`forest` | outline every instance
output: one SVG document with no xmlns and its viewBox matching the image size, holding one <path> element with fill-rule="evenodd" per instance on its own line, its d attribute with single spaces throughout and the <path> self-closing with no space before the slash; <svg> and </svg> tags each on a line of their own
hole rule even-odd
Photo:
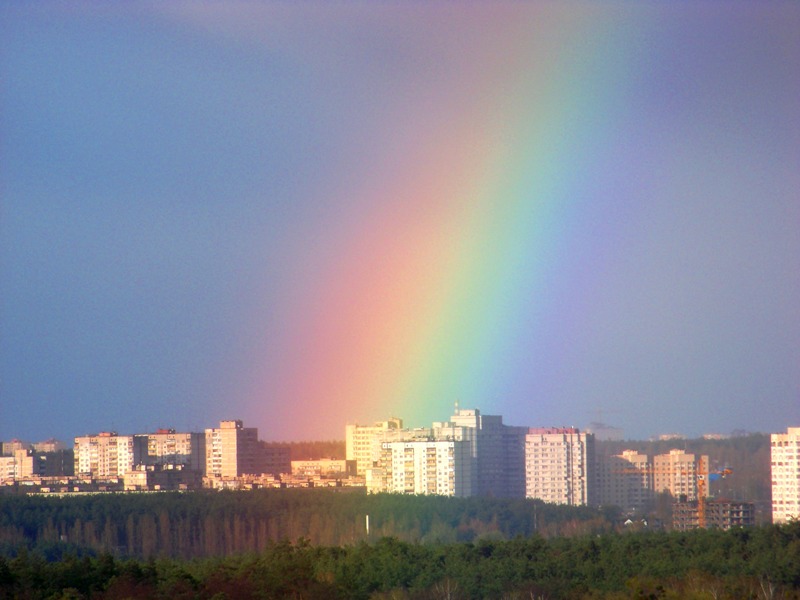
<svg viewBox="0 0 800 600">
<path fill-rule="evenodd" d="M 701 530 L 685 533 L 648 532 L 590 535 L 546 539 L 537 534 L 505 541 L 483 538 L 473 542 L 419 544 L 386 537 L 341 547 L 310 545 L 306 540 L 269 542 L 260 551 L 225 557 L 185 560 L 168 559 L 121 559 L 107 553 L 80 556 L 69 552 L 50 562 L 42 554 L 21 548 L 14 556 L 0 557 L 0 598 L 60 599 L 99 598 L 154 598 L 249 599 L 308 598 L 381 600 L 421 599 L 633 599 L 749 599 L 800 598 L 800 523 L 738 531 Z"/>
<path fill-rule="evenodd" d="M 624 527 L 617 512 L 549 505 L 536 501 L 363 494 L 350 491 L 288 489 L 241 492 L 114 494 L 60 498 L 0 495 L 0 598 L 62 599 L 95 598 L 353 598 L 357 599 L 498 598 L 574 599 L 671 598 L 800 598 L 800 523 L 726 531 L 668 532 Z"/>
<path fill-rule="evenodd" d="M 470 542 L 480 538 L 506 539 L 538 533 L 544 538 L 610 532 L 621 520 L 615 508 L 602 511 L 589 508 L 549 505 L 540 501 L 481 498 L 451 498 L 439 496 L 369 495 L 356 488 L 325 489 L 267 489 L 244 492 L 224 491 L 82 495 L 62 498 L 18 495 L 0 496 L 0 551 L 21 546 L 47 551 L 51 547 L 66 544 L 81 550 L 145 559 L 156 557 L 196 558 L 222 556 L 261 550 L 272 542 L 305 540 L 316 546 L 344 546 L 391 536 L 405 542 L 435 543 Z M 367 514 L 371 526 L 367 533 Z"/>
</svg>

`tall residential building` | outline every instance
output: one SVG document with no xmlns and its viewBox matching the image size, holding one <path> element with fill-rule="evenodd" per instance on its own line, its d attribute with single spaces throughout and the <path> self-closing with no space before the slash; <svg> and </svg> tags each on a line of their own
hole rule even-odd
<svg viewBox="0 0 800 600">
<path fill-rule="evenodd" d="M 364 476 L 367 470 L 379 465 L 381 458 L 381 445 L 386 439 L 387 432 L 401 432 L 403 425 L 403 420 L 392 416 L 389 420 L 377 422 L 370 426 L 351 424 L 346 425 L 346 460 L 355 460 L 357 474 Z"/>
<path fill-rule="evenodd" d="M 147 465 L 168 465 L 175 466 L 182 465 L 186 468 L 195 471 L 204 472 L 206 467 L 206 439 L 204 433 L 185 433 L 177 432 L 173 429 L 158 429 L 155 433 L 134 435 L 134 445 L 137 464 Z"/>
<path fill-rule="evenodd" d="M 528 428 L 503 425 L 501 416 L 491 415 L 482 415 L 478 409 L 456 409 L 449 422 L 433 424 L 433 437 L 437 439 L 466 441 L 469 445 L 471 457 L 475 462 L 476 477 L 473 483 L 474 488 L 473 495 L 523 498 L 525 494 L 524 484 L 525 478 L 525 436 Z"/>
<path fill-rule="evenodd" d="M 32 444 L 28 442 L 17 439 L 14 439 L 8 442 L 2 442 L 2 456 L 14 456 L 15 452 L 18 450 L 24 449 L 27 450 L 32 448 Z"/>
<path fill-rule="evenodd" d="M 15 481 L 16 463 L 16 458 L 13 456 L 0 455 L 0 485 Z"/>
<path fill-rule="evenodd" d="M 576 506 L 594 503 L 593 470 L 595 461 L 594 452 L 594 435 L 582 433 L 576 428 L 530 428 L 525 438 L 525 467 L 526 497 L 540 499 L 546 502 Z"/>
<path fill-rule="evenodd" d="M 800 427 L 790 427 L 785 434 L 771 434 L 771 471 L 772 493 L 772 517 L 773 523 L 781 523 L 794 519 L 800 519 Z"/>
<path fill-rule="evenodd" d="M 270 474 L 276 476 L 293 472 L 291 456 L 291 447 L 262 441 L 259 441 L 258 468 L 258 473 Z"/>
<path fill-rule="evenodd" d="M 133 436 L 120 436 L 113 432 L 102 432 L 92 436 L 83 436 L 74 438 L 74 452 L 75 474 L 87 476 L 97 479 L 104 479 L 122 477 L 133 468 L 135 461 Z"/>
<path fill-rule="evenodd" d="M 470 496 L 473 488 L 474 466 L 469 443 L 465 441 L 447 440 L 431 440 L 429 441 L 402 441 L 386 442 L 382 444 L 383 491 L 394 493 L 421 494 L 431 494 L 460 497 Z"/>
<path fill-rule="evenodd" d="M 707 476 L 709 469 L 709 457 L 705 455 L 697 457 L 693 454 L 675 448 L 667 454 L 656 455 L 653 460 L 654 488 L 656 493 L 668 492 L 676 499 L 684 499 L 689 501 L 698 500 L 698 475 Z M 709 486 L 705 486 L 704 496 L 710 497 Z"/>
<path fill-rule="evenodd" d="M 40 453 L 49 453 L 58 452 L 66 449 L 65 444 L 59 440 L 54 438 L 50 438 L 41 442 L 33 443 L 32 446 L 33 450 Z"/>
<path fill-rule="evenodd" d="M 9 481 L 18 481 L 36 476 L 42 476 L 45 472 L 44 454 L 36 453 L 29 449 L 20 448 L 15 450 L 12 456 L 4 456 L 0 457 L 0 482 Z"/>
<path fill-rule="evenodd" d="M 258 432 L 257 428 L 244 428 L 241 420 L 220 421 L 220 428 L 205 429 L 206 461 L 206 476 L 227 477 L 236 477 L 246 474 L 259 474 L 259 455 Z"/>
<path fill-rule="evenodd" d="M 654 498 L 653 470 L 651 462 L 647 455 L 639 453 L 633 450 L 625 450 L 621 454 L 612 456 L 598 456 L 596 462 L 595 478 L 597 491 L 596 502 L 600 505 L 611 505 L 621 507 L 625 512 L 636 511 L 641 511 L 647 508 Z"/>
</svg>

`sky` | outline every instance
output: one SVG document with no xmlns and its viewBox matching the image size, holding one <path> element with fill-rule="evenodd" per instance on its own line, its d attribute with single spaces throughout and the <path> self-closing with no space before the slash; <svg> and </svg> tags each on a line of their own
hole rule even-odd
<svg viewBox="0 0 800 600">
<path fill-rule="evenodd" d="M 456 405 L 502 416 L 508 425 L 584 427 L 596 420 L 620 427 L 631 440 L 663 433 L 776 432 L 800 425 L 800 4 L 795 2 L 383 2 L 1 2 L 0 22 L 0 439 L 62 439 L 109 430 L 131 435 L 166 427 L 199 431 L 224 419 L 241 419 L 268 441 L 343 439 L 345 425 L 399 417 L 412 427 L 448 419 Z"/>
</svg>

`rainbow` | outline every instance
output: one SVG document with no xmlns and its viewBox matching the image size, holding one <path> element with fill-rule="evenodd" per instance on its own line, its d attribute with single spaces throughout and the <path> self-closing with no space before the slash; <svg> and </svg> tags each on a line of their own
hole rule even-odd
<svg viewBox="0 0 800 600">
<path fill-rule="evenodd" d="M 549 334 L 553 311 L 577 292 L 564 282 L 587 282 L 572 254 L 579 227 L 593 226 L 577 219 L 591 202 L 593 184 L 615 166 L 605 164 L 603 147 L 613 142 L 615 119 L 623 109 L 626 90 L 614 84 L 630 66 L 630 41 L 590 7 L 564 9 L 517 6 L 495 25 L 498 29 L 461 61 L 477 65 L 448 81 L 453 95 L 440 94 L 448 109 L 421 113 L 415 103 L 398 103 L 388 108 L 386 154 L 352 177 L 352 182 L 328 193 L 342 211 L 333 221 L 314 223 L 293 260 L 312 261 L 285 296 L 282 333 L 272 342 L 282 349 L 254 378 L 248 393 L 254 403 L 270 407 L 264 420 L 312 417 L 330 425 L 324 432 L 335 431 L 347 422 L 368 422 L 397 414 L 412 426 L 447 419 L 455 401 L 494 414 L 507 402 L 533 402 L 517 381 L 535 375 L 538 357 L 525 350 L 533 336 Z M 323 229 L 332 230 L 320 248 L 314 248 L 315 236 Z"/>
</svg>

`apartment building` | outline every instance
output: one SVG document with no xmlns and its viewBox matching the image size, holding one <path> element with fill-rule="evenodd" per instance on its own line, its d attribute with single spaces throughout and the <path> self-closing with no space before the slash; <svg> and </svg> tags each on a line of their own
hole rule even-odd
<svg viewBox="0 0 800 600">
<path fill-rule="evenodd" d="M 632 450 L 624 450 L 621 454 L 610 456 L 597 456 L 595 474 L 596 492 L 596 504 L 618 506 L 626 512 L 640 512 L 646 509 L 652 502 L 654 498 L 653 467 L 648 455 Z"/>
<path fill-rule="evenodd" d="M 465 441 L 469 444 L 471 458 L 475 463 L 475 473 L 473 495 L 513 498 L 525 498 L 525 437 L 528 431 L 527 427 L 505 426 L 500 415 L 484 415 L 477 409 L 456 409 L 448 422 L 434 422 L 432 429 L 433 439 Z"/>
<path fill-rule="evenodd" d="M 134 436 L 120 436 L 115 432 L 101 432 L 95 435 L 78 437 L 74 438 L 74 452 L 75 474 L 81 476 L 87 476 L 97 479 L 105 479 L 122 477 L 133 468 L 135 463 Z"/>
<path fill-rule="evenodd" d="M 220 428 L 210 428 L 205 430 L 206 464 L 206 475 L 212 477 L 232 478 L 247 474 L 260 474 L 258 432 L 257 428 L 245 428 L 241 420 L 220 421 Z"/>
<path fill-rule="evenodd" d="M 383 479 L 382 491 L 393 493 L 419 494 L 464 497 L 472 495 L 475 463 L 472 459 L 469 442 L 450 440 L 430 440 L 428 441 L 399 441 L 383 443 L 381 460 Z"/>
<path fill-rule="evenodd" d="M 316 460 L 301 460 L 291 461 L 291 474 L 297 476 L 337 478 L 343 478 L 355 476 L 356 472 L 355 467 L 355 461 L 342 460 L 338 459 L 318 459 Z"/>
<path fill-rule="evenodd" d="M 592 434 L 581 433 L 577 428 L 530 428 L 525 437 L 525 469 L 526 497 L 540 499 L 546 502 L 576 506 L 594 503 L 593 470 L 595 461 L 594 438 Z"/>
<path fill-rule="evenodd" d="M 7 442 L 1 442 L 2 450 L 1 452 L 2 456 L 14 456 L 15 452 L 19 450 L 28 450 L 32 448 L 32 444 L 28 442 L 17 439 L 12 440 Z"/>
<path fill-rule="evenodd" d="M 15 476 L 16 466 L 16 458 L 13 456 L 0 455 L 0 485 L 12 483 L 16 480 Z"/>
<path fill-rule="evenodd" d="M 674 449 L 666 454 L 656 455 L 653 460 L 653 478 L 655 493 L 669 492 L 676 499 L 684 499 L 688 501 L 698 500 L 698 475 L 706 477 L 709 471 L 709 459 L 708 455 L 696 456 L 691 453 L 687 453 L 679 449 Z M 705 486 L 704 495 L 709 498 L 710 494 L 709 486 Z"/>
<path fill-rule="evenodd" d="M 357 474 L 363 476 L 367 470 L 379 465 L 381 459 L 382 445 L 390 432 L 397 433 L 403 430 L 403 420 L 394 416 L 387 420 L 376 422 L 370 426 L 351 424 L 346 425 L 346 459 L 355 461 Z"/>
<path fill-rule="evenodd" d="M 263 441 L 259 441 L 258 472 L 278 476 L 282 474 L 287 474 L 292 472 L 291 447 Z"/>
<path fill-rule="evenodd" d="M 40 442 L 34 443 L 31 445 L 34 451 L 40 453 L 53 453 L 62 451 L 66 449 L 65 444 L 61 441 L 54 438 L 50 438 Z"/>
<path fill-rule="evenodd" d="M 771 434 L 771 473 L 772 495 L 772 517 L 773 523 L 780 523 L 800 519 L 800 427 L 790 427 L 785 434 Z"/>
<path fill-rule="evenodd" d="M 204 433 L 187 433 L 177 432 L 173 429 L 159 429 L 154 433 L 134 435 L 134 452 L 136 464 L 147 465 L 177 466 L 182 465 L 187 469 L 204 473 L 206 466 L 206 438 Z"/>
</svg>

